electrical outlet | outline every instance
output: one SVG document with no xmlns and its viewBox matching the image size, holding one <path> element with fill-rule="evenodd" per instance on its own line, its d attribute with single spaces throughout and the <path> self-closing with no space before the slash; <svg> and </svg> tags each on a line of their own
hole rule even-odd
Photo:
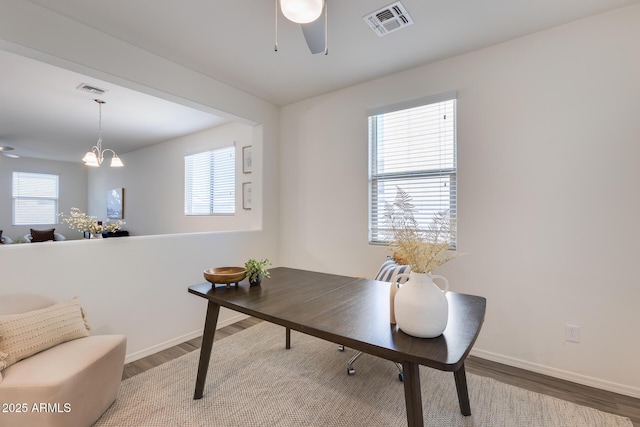
<svg viewBox="0 0 640 427">
<path fill-rule="evenodd" d="M 565 340 L 569 342 L 579 343 L 580 341 L 580 326 L 566 324 L 565 327 Z"/>
</svg>

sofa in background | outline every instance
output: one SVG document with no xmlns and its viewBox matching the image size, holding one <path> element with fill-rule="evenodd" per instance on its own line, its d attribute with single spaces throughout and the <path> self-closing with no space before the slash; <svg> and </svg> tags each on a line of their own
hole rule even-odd
<svg viewBox="0 0 640 427">
<path fill-rule="evenodd" d="M 29 243 L 41 242 L 48 241 L 62 241 L 67 240 L 65 236 L 59 233 L 55 233 L 55 229 L 40 230 L 30 229 L 31 233 L 24 236 L 24 239 Z"/>
<path fill-rule="evenodd" d="M 3 230 L 0 230 L 0 244 L 9 244 L 13 243 L 13 240 L 7 236 L 3 236 Z"/>
</svg>

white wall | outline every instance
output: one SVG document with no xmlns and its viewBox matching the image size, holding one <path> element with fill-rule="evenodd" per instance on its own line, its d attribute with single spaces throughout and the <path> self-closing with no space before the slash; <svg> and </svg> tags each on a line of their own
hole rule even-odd
<svg viewBox="0 0 640 427">
<path fill-rule="evenodd" d="M 3 230 L 3 236 L 7 236 L 14 240 L 29 233 L 31 228 L 38 229 L 44 229 L 55 228 L 56 233 L 61 233 L 67 238 L 72 239 L 81 237 L 71 230 L 65 224 L 61 224 L 13 226 L 12 203 L 12 172 L 29 172 L 59 175 L 59 189 L 58 212 L 67 212 L 73 207 L 86 210 L 87 204 L 87 173 L 82 164 L 26 158 L 20 158 L 14 159 L 0 156 L 0 205 L 0 230 Z"/>
<path fill-rule="evenodd" d="M 242 172 L 242 147 L 252 146 L 257 159 L 261 158 L 261 140 L 253 141 L 253 128 L 242 123 L 233 122 L 132 152 L 120 155 L 126 167 L 121 168 L 93 168 L 89 170 L 89 214 L 100 219 L 106 218 L 106 203 L 108 190 L 115 188 L 124 188 L 124 228 L 132 235 L 149 235 L 212 231 L 222 231 L 259 229 L 261 225 L 261 208 L 259 204 L 253 209 L 245 211 L 242 207 L 242 183 L 254 181 L 253 186 L 260 186 L 261 165 L 257 163 L 255 172 L 248 174 Z M 235 144 L 236 148 L 236 214 L 231 216 L 184 216 L 184 156 Z"/>
<path fill-rule="evenodd" d="M 254 187 L 254 209 L 259 206 L 261 229 L 248 232 L 195 233 L 110 239 L 0 246 L 0 295 L 21 292 L 39 293 L 61 299 L 78 295 L 89 313 L 89 320 L 94 327 L 93 333 L 118 332 L 128 336 L 127 360 L 135 359 L 201 333 L 206 306 L 205 301 L 187 293 L 187 285 L 203 282 L 202 271 L 210 266 L 239 265 L 249 258 L 270 258 L 277 266 L 279 192 L 278 183 L 279 152 L 277 143 L 279 109 L 269 103 L 61 16 L 23 0 L 3 0 L 0 22 L 0 49 L 18 53 L 97 78 L 227 117 L 250 126 L 251 141 L 258 141 L 260 150 L 254 152 L 254 169 L 259 161 L 266 167 L 256 169 L 252 175 L 261 185 Z M 234 314 L 223 309 L 219 324 L 232 321 Z"/>
<path fill-rule="evenodd" d="M 206 301 L 187 292 L 188 285 L 204 282 L 202 273 L 206 268 L 223 265 L 241 265 L 247 258 L 271 254 L 269 244 L 261 237 L 262 231 L 228 233 L 197 233 L 176 235 L 148 236 L 11 245 L 0 245 L 0 263 L 2 271 L 0 294 L 29 293 L 45 295 L 64 301 L 78 295 L 87 313 L 87 320 L 92 327 L 91 334 L 120 333 L 127 335 L 127 362 L 201 335 L 206 311 Z M 222 308 L 218 326 L 223 326 L 243 318 L 239 314 Z"/>
<path fill-rule="evenodd" d="M 634 369 L 640 352 L 640 341 L 635 330 L 640 321 L 637 269 L 640 201 L 637 185 L 640 181 L 640 120 L 636 119 L 640 106 L 640 4 L 522 38 L 284 107 L 281 118 L 282 170 L 281 262 L 285 265 L 372 277 L 387 251 L 367 244 L 367 109 L 452 90 L 458 90 L 458 140 L 459 250 L 467 254 L 437 270 L 450 279 L 453 290 L 485 296 L 488 301 L 486 321 L 474 351 L 479 356 L 639 397 L 640 393 L 640 370 Z M 564 342 L 564 324 L 580 325 L 582 334 L 579 345 Z"/>
</svg>

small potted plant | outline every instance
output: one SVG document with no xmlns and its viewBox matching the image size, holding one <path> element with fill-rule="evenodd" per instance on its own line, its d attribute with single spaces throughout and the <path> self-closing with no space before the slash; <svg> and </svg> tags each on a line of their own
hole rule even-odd
<svg viewBox="0 0 640 427">
<path fill-rule="evenodd" d="M 263 278 L 269 278 L 270 276 L 269 272 L 267 268 L 271 263 L 268 259 L 264 259 L 260 261 L 253 259 L 249 259 L 245 264 L 246 272 L 246 276 L 249 280 L 250 286 L 259 286 L 261 283 Z"/>
</svg>

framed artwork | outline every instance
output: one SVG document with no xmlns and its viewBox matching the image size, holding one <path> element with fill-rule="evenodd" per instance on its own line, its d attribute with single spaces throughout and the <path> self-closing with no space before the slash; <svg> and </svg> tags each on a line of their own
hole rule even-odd
<svg viewBox="0 0 640 427">
<path fill-rule="evenodd" d="M 252 146 L 246 146 L 242 148 L 243 169 L 243 173 L 251 173 L 252 171 Z"/>
<path fill-rule="evenodd" d="M 124 188 L 118 188 L 114 189 L 108 190 L 107 195 L 107 218 L 114 219 L 123 219 L 124 217 L 123 212 L 124 214 Z"/>
<path fill-rule="evenodd" d="M 246 182 L 244 183 L 243 184 L 243 209 L 248 210 L 252 209 L 252 183 L 250 182 Z"/>
</svg>

